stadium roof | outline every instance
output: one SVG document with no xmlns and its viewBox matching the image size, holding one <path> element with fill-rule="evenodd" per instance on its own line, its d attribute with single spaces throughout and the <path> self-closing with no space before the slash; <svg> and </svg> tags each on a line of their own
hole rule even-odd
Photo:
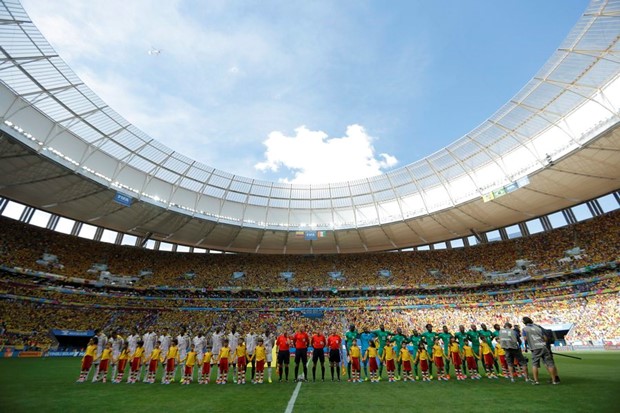
<svg viewBox="0 0 620 413">
<path fill-rule="evenodd" d="M 318 185 L 281 184 L 240 177 L 208 166 L 177 153 L 135 127 L 107 105 L 77 77 L 43 37 L 18 2 L 3 1 L 0 8 L 0 114 L 3 136 L 0 140 L 0 195 L 64 216 L 127 233 L 189 245 L 230 251 L 273 253 L 336 253 L 386 250 L 446 240 L 527 220 L 618 189 L 620 177 L 620 102 L 620 1 L 593 1 L 590 5 L 562 44 L 530 82 L 483 124 L 442 150 L 409 165 L 380 176 L 353 181 Z M 129 208 L 113 201 L 117 192 L 134 199 Z M 312 242 L 298 235 L 300 231 L 322 231 Z"/>
</svg>

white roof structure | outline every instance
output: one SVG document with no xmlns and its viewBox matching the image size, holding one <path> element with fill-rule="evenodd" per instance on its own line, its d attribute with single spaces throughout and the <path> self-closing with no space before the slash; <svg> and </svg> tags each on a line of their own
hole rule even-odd
<svg viewBox="0 0 620 413">
<path fill-rule="evenodd" d="M 377 177 L 319 185 L 280 184 L 238 176 L 204 165 L 161 144 L 128 122 L 88 88 L 52 48 L 17 1 L 0 2 L 0 131 L 0 195 L 51 212 L 118 231 L 188 245 L 240 252 L 277 253 L 338 253 L 386 250 L 445 240 L 524 221 L 618 189 L 620 177 L 620 50 L 620 0 L 593 0 L 562 44 L 524 88 L 481 125 L 443 149 L 419 161 Z M 112 201 L 118 192 L 134 200 L 129 208 Z M 299 231 L 320 231 L 319 236 L 311 241 L 299 236 Z"/>
</svg>

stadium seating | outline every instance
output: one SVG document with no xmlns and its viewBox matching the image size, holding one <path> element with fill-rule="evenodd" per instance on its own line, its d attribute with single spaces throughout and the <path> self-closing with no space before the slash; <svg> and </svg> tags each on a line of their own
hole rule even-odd
<svg viewBox="0 0 620 413">
<path fill-rule="evenodd" d="M 55 254 L 64 268 L 49 271 L 66 276 L 96 279 L 98 275 L 88 271 L 94 263 L 107 263 L 110 273 L 124 275 L 138 275 L 145 268 L 154 273 L 142 279 L 137 285 L 180 286 L 207 288 L 229 287 L 287 289 L 295 288 L 385 286 L 410 286 L 424 284 L 459 284 L 485 281 L 484 275 L 478 271 L 472 271 L 471 267 L 482 267 L 488 272 L 509 272 L 514 268 L 516 259 L 528 259 L 534 266 L 530 271 L 533 275 L 565 269 L 573 265 L 581 266 L 615 260 L 620 256 L 620 248 L 617 238 L 620 231 L 620 212 L 616 211 L 581 223 L 526 237 L 463 248 L 430 251 L 314 256 L 274 256 L 239 254 L 195 254 L 157 251 L 102 243 L 57 233 L 24 224 L 5 218 L 0 218 L 0 230 L 5 236 L 0 247 L 0 263 L 9 266 L 44 270 L 36 261 L 45 253 Z M 577 246 L 586 251 L 579 261 L 570 263 L 557 262 L 568 250 Z M 336 269 L 344 274 L 344 280 L 333 280 L 327 274 Z M 294 277 L 287 281 L 278 275 L 285 271 L 294 272 Z M 378 276 L 381 269 L 389 269 L 393 275 L 388 278 Z M 244 271 L 245 277 L 235 280 L 231 274 Z M 190 280 L 183 275 L 192 270 L 196 275 Z M 439 270 L 439 276 L 431 275 L 430 270 Z"/>
</svg>

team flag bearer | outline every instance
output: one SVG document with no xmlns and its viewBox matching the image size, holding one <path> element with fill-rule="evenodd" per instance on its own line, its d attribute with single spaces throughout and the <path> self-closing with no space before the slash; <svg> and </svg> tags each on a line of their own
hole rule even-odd
<svg viewBox="0 0 620 413">
<path fill-rule="evenodd" d="M 351 344 L 349 351 L 350 362 L 351 368 L 351 378 L 353 382 L 362 382 L 360 374 L 361 372 L 361 367 L 360 358 L 361 352 L 360 348 L 357 343 L 355 339 Z"/>
<path fill-rule="evenodd" d="M 161 360 L 163 363 L 163 359 L 161 359 L 161 354 L 160 343 L 161 342 L 157 341 L 148 358 L 149 363 L 148 364 L 148 368 L 146 378 L 146 383 L 154 384 L 155 378 L 158 366 Z"/>
<path fill-rule="evenodd" d="M 203 358 L 201 362 L 202 366 L 201 371 L 201 377 L 198 384 L 208 384 L 210 380 L 211 365 L 212 357 L 212 353 L 208 348 L 203 356 Z"/>
<path fill-rule="evenodd" d="M 129 348 L 128 343 L 124 343 L 123 347 L 116 361 L 117 363 L 117 376 L 113 379 L 113 383 L 120 383 L 122 381 L 129 357 Z"/>
<path fill-rule="evenodd" d="M 494 358 L 492 349 L 484 337 L 480 337 L 480 359 L 482 359 L 486 372 L 487 377 L 490 379 L 497 379 L 497 374 L 496 376 L 493 370 L 494 364 Z"/>
<path fill-rule="evenodd" d="M 405 382 L 409 379 L 411 381 L 415 381 L 415 380 L 412 374 L 412 363 L 413 359 L 411 354 L 407 348 L 405 342 L 401 343 L 401 347 L 399 355 L 399 363 L 402 363 L 402 369 L 403 373 L 402 377 L 402 381 Z"/>
<path fill-rule="evenodd" d="M 395 370 L 395 353 L 391 339 L 387 339 L 386 345 L 383 350 L 381 361 L 385 364 L 388 376 L 388 382 L 395 382 L 394 374 Z"/>
<path fill-rule="evenodd" d="M 256 384 L 262 384 L 264 380 L 264 369 L 267 355 L 265 346 L 263 344 L 264 342 L 262 338 L 259 338 L 256 345 L 253 356 L 255 363 L 256 374 L 253 383 Z"/>
<path fill-rule="evenodd" d="M 193 374 L 193 370 L 196 363 L 197 357 L 197 352 L 195 351 L 195 347 L 192 343 L 190 350 L 181 361 L 181 363 L 185 362 L 184 371 L 184 375 L 181 384 L 189 385 L 191 383 Z"/>
<path fill-rule="evenodd" d="M 458 380 L 465 380 L 465 376 L 462 371 L 462 354 L 460 350 L 460 346 L 455 337 L 451 337 L 449 341 L 449 352 L 451 361 L 454 366 L 456 378 Z"/>
<path fill-rule="evenodd" d="M 140 368 L 144 361 L 144 343 L 141 339 L 137 344 L 135 351 L 130 356 L 131 361 L 130 374 L 128 378 L 127 383 L 135 383 L 138 378 L 140 372 Z"/>
<path fill-rule="evenodd" d="M 165 370 L 161 383 L 164 384 L 169 384 L 173 378 L 174 373 L 176 364 L 179 362 L 179 358 L 178 343 L 177 339 L 172 339 L 172 345 L 168 349 L 167 353 L 165 357 Z"/>
<path fill-rule="evenodd" d="M 226 384 L 227 380 L 229 361 L 230 353 L 230 349 L 228 346 L 228 340 L 224 340 L 223 345 L 220 349 L 218 357 L 219 365 L 219 373 L 218 378 L 216 382 L 218 384 Z"/>
<path fill-rule="evenodd" d="M 107 380 L 107 375 L 110 362 L 112 358 L 112 343 L 108 342 L 103 350 L 98 358 L 100 359 L 98 370 L 94 378 L 93 382 L 101 380 L 104 384 Z"/>
<path fill-rule="evenodd" d="M 473 351 L 473 349 L 470 345 L 471 340 L 469 338 L 465 338 L 465 343 L 463 347 L 463 354 L 466 360 L 467 369 L 469 373 L 470 378 L 474 380 L 478 380 L 482 377 L 478 374 L 476 358 L 479 356 Z"/>
<path fill-rule="evenodd" d="M 445 380 L 445 381 L 449 380 L 449 376 L 445 372 L 445 363 L 446 357 L 444 354 L 442 345 L 440 343 L 440 339 L 436 338 L 432 349 L 433 361 L 437 368 L 437 381 Z"/>
<path fill-rule="evenodd" d="M 420 343 L 418 350 L 418 352 L 416 356 L 415 363 L 419 363 L 420 369 L 422 373 L 422 381 L 429 382 L 431 381 L 429 373 L 430 359 L 428 352 L 427 352 L 423 343 Z"/>
<path fill-rule="evenodd" d="M 364 361 L 368 362 L 370 374 L 370 382 L 378 382 L 379 380 L 377 375 L 378 367 L 377 359 L 378 353 L 374 340 L 371 340 L 367 349 L 363 357 Z"/>
<path fill-rule="evenodd" d="M 245 341 L 241 341 L 237 346 L 235 351 L 236 357 L 237 363 L 236 361 L 237 369 L 237 384 L 245 384 L 246 382 L 247 357 L 247 353 Z"/>
<path fill-rule="evenodd" d="M 77 382 L 81 383 L 85 382 L 90 370 L 97 351 L 97 339 L 98 338 L 94 337 L 89 340 L 88 345 L 86 349 L 85 354 L 82 359 L 81 372 Z"/>
</svg>

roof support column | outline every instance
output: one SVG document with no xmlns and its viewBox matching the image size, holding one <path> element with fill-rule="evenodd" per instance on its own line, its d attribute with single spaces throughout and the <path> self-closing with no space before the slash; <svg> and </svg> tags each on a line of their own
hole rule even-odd
<svg viewBox="0 0 620 413">
<path fill-rule="evenodd" d="M 1 216 L 3 212 L 8 204 L 8 200 L 5 198 L 1 198 L 0 196 L 0 214 Z"/>
<path fill-rule="evenodd" d="M 572 210 L 573 209 L 568 208 L 561 211 L 565 219 L 568 224 L 573 224 L 577 223 L 577 220 Z"/>
<path fill-rule="evenodd" d="M 75 221 L 70 233 L 70 235 L 77 236 L 80 232 L 83 225 L 83 223 L 79 221 Z"/>
<path fill-rule="evenodd" d="M 22 212 L 19 219 L 20 222 L 29 223 L 35 211 L 35 209 L 29 206 L 26 206 Z"/>
<path fill-rule="evenodd" d="M 101 241 L 102 236 L 104 231 L 102 227 L 97 227 L 97 228 L 94 235 L 93 240 L 96 241 Z"/>
<path fill-rule="evenodd" d="M 554 228 L 553 227 L 548 217 L 546 215 L 539 218 L 545 232 L 546 231 L 550 231 Z"/>
<path fill-rule="evenodd" d="M 60 218 L 56 215 L 52 214 L 50 217 L 46 226 L 46 229 L 53 230 L 55 229 L 58 223 L 59 219 Z"/>
<path fill-rule="evenodd" d="M 600 205 L 596 199 L 587 202 L 586 204 L 592 214 L 593 218 L 601 215 L 604 213 Z"/>
<path fill-rule="evenodd" d="M 530 233 L 526 223 L 524 222 L 522 222 L 518 224 L 518 226 L 519 228 L 522 236 L 525 237 L 530 235 Z"/>
<path fill-rule="evenodd" d="M 502 241 L 508 240 L 509 238 L 505 227 L 503 227 L 499 229 L 499 231 L 500 237 Z"/>
</svg>

